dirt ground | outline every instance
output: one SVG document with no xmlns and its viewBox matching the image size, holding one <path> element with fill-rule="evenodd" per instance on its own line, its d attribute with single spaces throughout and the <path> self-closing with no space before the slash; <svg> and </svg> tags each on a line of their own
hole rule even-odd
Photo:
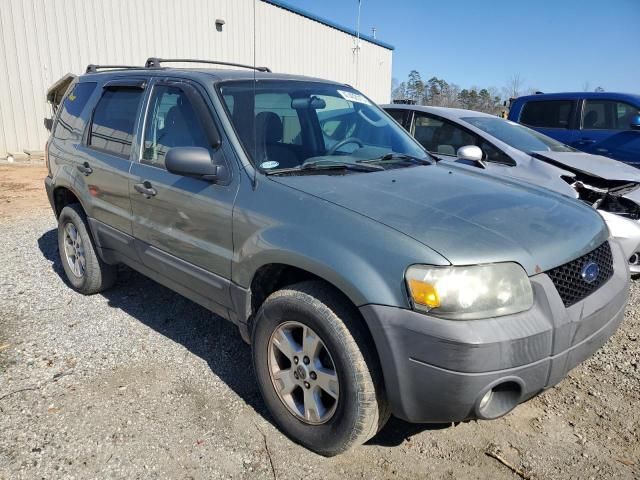
<svg viewBox="0 0 640 480">
<path fill-rule="evenodd" d="M 36 165 L 7 164 L 5 165 L 0 165 L 0 219 L 5 218 L 15 218 L 42 209 L 42 207 L 49 205 L 43 183 L 47 171 L 44 165 Z"/>
<path fill-rule="evenodd" d="M 541 479 L 640 478 L 640 283 L 633 284 L 629 306 L 622 327 L 603 348 L 559 384 L 499 420 L 448 425 L 411 425 L 394 419 L 368 443 L 333 459 L 319 457 L 292 442 L 278 431 L 262 403 L 251 368 L 250 351 L 232 326 L 191 302 L 128 269 L 121 267 L 117 286 L 102 294 L 88 297 L 77 294 L 66 285 L 57 250 L 55 222 L 42 187 L 44 167 L 0 166 L 0 381 L 0 479 L 71 478 L 150 478 L 207 479 L 211 478 L 318 479 L 446 478 Z"/>
</svg>

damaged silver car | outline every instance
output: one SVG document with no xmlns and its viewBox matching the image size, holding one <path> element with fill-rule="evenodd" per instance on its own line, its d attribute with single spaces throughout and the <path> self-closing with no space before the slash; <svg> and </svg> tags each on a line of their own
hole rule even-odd
<svg viewBox="0 0 640 480">
<path fill-rule="evenodd" d="M 581 152 L 522 125 L 487 114 L 469 110 L 448 108 L 393 104 L 382 107 L 416 138 L 428 151 L 441 160 L 460 162 L 482 169 L 488 174 L 510 177 L 539 185 L 581 200 L 597 209 L 606 222 L 612 235 L 620 242 L 629 261 L 631 273 L 635 276 L 640 275 L 640 170 L 607 157 Z"/>
</svg>

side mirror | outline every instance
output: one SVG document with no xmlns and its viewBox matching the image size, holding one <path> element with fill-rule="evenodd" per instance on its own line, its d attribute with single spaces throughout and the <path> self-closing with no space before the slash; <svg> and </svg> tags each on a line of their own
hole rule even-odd
<svg viewBox="0 0 640 480">
<path fill-rule="evenodd" d="M 635 130 L 640 130 L 640 115 L 637 115 L 631 118 L 630 126 L 630 129 Z"/>
<path fill-rule="evenodd" d="M 478 164 L 482 168 L 486 168 L 486 164 L 483 160 L 483 153 L 481 149 L 477 146 L 473 145 L 461 146 L 457 151 L 457 156 L 458 160 L 464 160 L 473 162 Z"/>
<path fill-rule="evenodd" d="M 194 177 L 213 182 L 217 182 L 226 178 L 226 167 L 219 163 L 215 163 L 207 149 L 199 147 L 174 147 L 169 150 L 165 157 L 165 166 L 169 172 L 179 175 Z"/>
</svg>

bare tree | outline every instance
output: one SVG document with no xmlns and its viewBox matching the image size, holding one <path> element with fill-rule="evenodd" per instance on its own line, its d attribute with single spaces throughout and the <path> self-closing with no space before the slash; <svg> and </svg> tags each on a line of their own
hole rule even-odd
<svg viewBox="0 0 640 480">
<path fill-rule="evenodd" d="M 585 81 L 582 86 L 582 91 L 587 92 L 591 91 L 590 83 L 589 81 Z"/>
<path fill-rule="evenodd" d="M 508 98 L 516 98 L 519 96 L 525 80 L 521 77 L 520 73 L 515 73 L 507 80 L 506 91 Z"/>
</svg>

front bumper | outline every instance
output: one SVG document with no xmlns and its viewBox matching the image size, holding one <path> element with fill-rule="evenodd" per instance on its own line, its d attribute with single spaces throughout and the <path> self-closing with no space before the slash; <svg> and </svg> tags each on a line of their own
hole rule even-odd
<svg viewBox="0 0 640 480">
<path fill-rule="evenodd" d="M 518 404 L 559 382 L 570 370 L 589 357 L 605 343 L 622 321 L 628 296 L 629 275 L 626 260 L 619 244 L 612 242 L 614 273 L 612 278 L 590 296 L 568 308 L 564 306 L 550 278 L 545 273 L 531 277 L 535 301 L 533 307 L 527 312 L 483 320 L 464 321 L 446 320 L 394 307 L 367 304 L 360 309 L 371 331 L 380 357 L 387 394 L 395 416 L 411 422 L 443 423 L 475 418 L 495 418 L 505 414 Z M 481 406 L 482 398 L 491 390 L 491 400 Z"/>
</svg>

